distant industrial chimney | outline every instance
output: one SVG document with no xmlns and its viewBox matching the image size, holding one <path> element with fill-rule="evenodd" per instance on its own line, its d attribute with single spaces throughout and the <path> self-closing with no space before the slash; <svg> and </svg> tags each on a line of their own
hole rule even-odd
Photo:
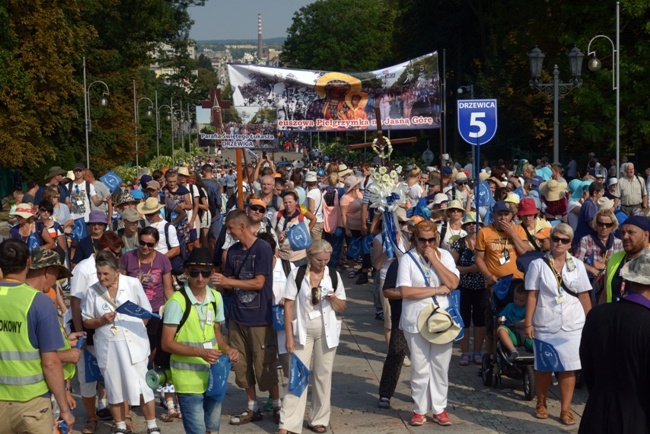
<svg viewBox="0 0 650 434">
<path fill-rule="evenodd" d="M 262 32 L 262 16 L 259 12 L 258 15 L 258 50 L 257 54 L 259 59 L 263 58 L 263 53 Z"/>
</svg>

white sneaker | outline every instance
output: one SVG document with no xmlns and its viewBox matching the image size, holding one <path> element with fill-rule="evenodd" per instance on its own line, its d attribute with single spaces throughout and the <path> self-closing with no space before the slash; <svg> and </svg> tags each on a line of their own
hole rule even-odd
<svg viewBox="0 0 650 434">
<path fill-rule="evenodd" d="M 407 356 L 406 355 L 403 362 L 403 366 L 408 367 L 412 366 L 411 365 L 411 361 L 409 357 Z"/>
</svg>

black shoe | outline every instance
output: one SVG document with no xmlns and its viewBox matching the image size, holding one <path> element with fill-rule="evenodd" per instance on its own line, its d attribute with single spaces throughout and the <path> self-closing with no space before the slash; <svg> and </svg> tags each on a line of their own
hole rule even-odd
<svg viewBox="0 0 650 434">
<path fill-rule="evenodd" d="M 360 285 L 368 283 L 368 278 L 367 273 L 362 273 L 356 281 L 355 283 L 358 285 Z"/>
<path fill-rule="evenodd" d="M 508 357 L 508 361 L 512 363 L 513 362 L 517 359 L 519 358 L 519 354 L 517 350 L 516 349 L 512 351 Z"/>
<path fill-rule="evenodd" d="M 104 409 L 97 410 L 96 413 L 97 417 L 101 420 L 110 420 L 112 419 L 112 415 L 109 408 L 102 408 Z"/>
<path fill-rule="evenodd" d="M 383 321 L 384 319 L 384 312 L 382 311 L 376 313 L 375 318 L 376 320 Z"/>
</svg>

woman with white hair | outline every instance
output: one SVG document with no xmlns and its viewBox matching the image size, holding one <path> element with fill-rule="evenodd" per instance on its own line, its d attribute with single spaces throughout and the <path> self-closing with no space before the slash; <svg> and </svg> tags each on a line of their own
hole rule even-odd
<svg viewBox="0 0 650 434">
<path fill-rule="evenodd" d="M 311 366 L 313 356 L 313 385 L 311 410 L 309 418 L 309 426 L 312 431 L 319 433 L 325 433 L 329 424 L 331 413 L 330 399 L 331 395 L 331 380 L 335 356 L 341 329 L 341 321 L 337 319 L 336 313 L 342 313 L 346 306 L 346 295 L 341 277 L 337 271 L 327 266 L 332 252 L 332 247 L 326 240 L 313 240 L 307 251 L 307 264 L 292 271 L 288 276 L 284 297 L 286 344 L 287 352 L 295 354 L 304 365 Z M 287 391 L 283 400 L 279 433 L 302 432 L 304 414 L 307 401 L 307 387 L 299 397 Z"/>
<path fill-rule="evenodd" d="M 579 353 L 581 335 L 586 316 L 592 306 L 589 293 L 592 288 L 583 262 L 568 252 L 574 235 L 573 231 L 567 223 L 560 223 L 551 230 L 551 251 L 542 258 L 532 261 L 525 276 L 525 284 L 528 294 L 524 324 L 525 337 L 534 340 L 535 365 L 537 392 L 536 418 L 545 419 L 549 416 L 546 400 L 553 373 L 557 371 L 561 397 L 561 406 L 560 421 L 567 426 L 575 423 L 570 407 L 575 385 L 575 371 L 581 369 Z"/>
</svg>

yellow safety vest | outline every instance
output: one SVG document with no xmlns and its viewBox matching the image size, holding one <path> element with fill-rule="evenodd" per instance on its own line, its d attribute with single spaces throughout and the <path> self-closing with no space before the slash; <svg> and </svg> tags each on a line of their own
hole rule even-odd
<svg viewBox="0 0 650 434">
<path fill-rule="evenodd" d="M 76 365 L 73 363 L 63 363 L 63 367 L 64 379 L 68 380 L 72 379 L 76 371 Z M 61 331 L 63 337 L 64 343 L 64 347 L 60 351 L 68 350 L 72 348 L 67 338 L 66 332 L 62 326 Z"/>
<path fill-rule="evenodd" d="M 48 388 L 44 376 L 39 349 L 34 347 L 30 341 L 28 328 L 27 315 L 32 305 L 34 297 L 40 292 L 25 284 L 19 284 L 15 286 L 0 286 L 0 400 L 6 401 L 27 402 L 48 392 Z"/>
<path fill-rule="evenodd" d="M 202 394 L 206 391 L 209 378 L 210 364 L 200 357 L 181 356 L 171 353 L 170 365 L 175 391 L 179 393 Z M 193 347 L 204 348 L 204 343 L 211 343 L 213 349 L 219 349 L 214 330 L 214 324 L 216 324 L 216 312 L 213 312 L 213 324 L 201 328 L 199 316 L 196 308 L 186 305 L 185 296 L 178 290 L 167 302 L 174 300 L 179 303 L 183 311 L 191 308 L 188 318 L 176 335 L 174 340 L 179 343 Z M 221 295 L 212 289 L 211 291 L 218 307 L 222 302 Z M 211 301 L 206 307 L 210 312 L 213 308 Z M 185 291 L 191 291 L 186 286 Z"/>
<path fill-rule="evenodd" d="M 606 302 L 608 303 L 612 302 L 612 283 L 616 273 L 620 265 L 624 259 L 626 255 L 626 251 L 620 251 L 611 256 L 607 263 L 606 270 L 606 280 L 605 284 L 606 298 Z"/>
</svg>

